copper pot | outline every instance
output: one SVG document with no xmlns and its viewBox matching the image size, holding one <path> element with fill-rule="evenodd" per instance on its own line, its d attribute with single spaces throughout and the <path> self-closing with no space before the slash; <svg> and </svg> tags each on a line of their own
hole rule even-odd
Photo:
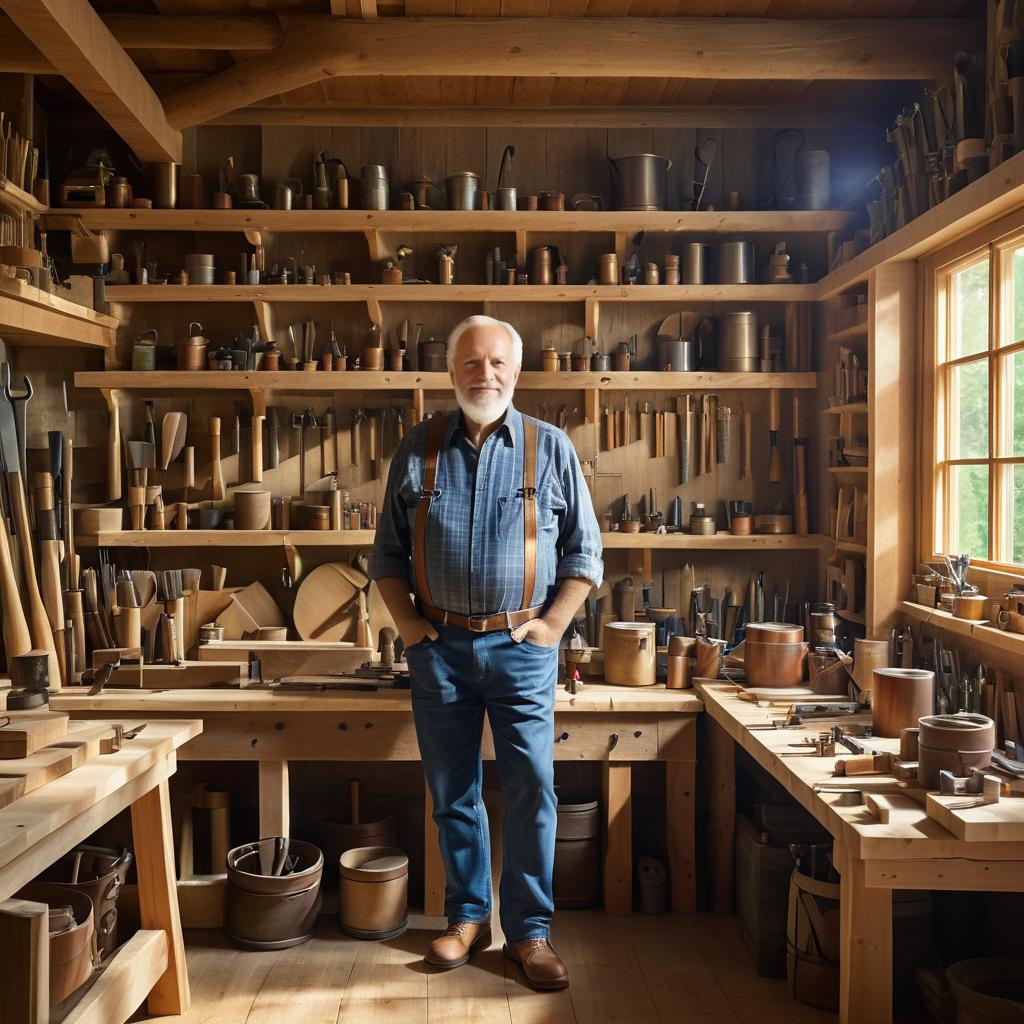
<svg viewBox="0 0 1024 1024">
<path fill-rule="evenodd" d="M 872 707 L 873 735 L 885 738 L 899 738 L 902 729 L 917 725 L 920 718 L 931 715 L 934 709 L 934 673 L 926 670 L 898 668 L 877 668 L 873 670 L 872 685 Z"/>
<path fill-rule="evenodd" d="M 959 776 L 967 775 L 972 767 L 982 769 L 989 767 L 995 740 L 995 723 L 986 716 L 972 713 L 958 713 L 951 715 L 926 715 L 920 719 L 918 739 L 918 783 L 928 789 L 937 789 L 939 785 L 939 771 L 948 770 Z"/>
<path fill-rule="evenodd" d="M 603 636 L 605 682 L 613 685 L 634 686 L 654 685 L 656 678 L 655 623 L 616 622 L 605 624 Z"/>
<path fill-rule="evenodd" d="M 783 688 L 799 686 L 803 682 L 808 646 L 805 642 L 761 642 L 749 640 L 749 634 L 743 648 L 746 683 L 747 687 Z"/>
<path fill-rule="evenodd" d="M 552 191 L 543 191 L 538 194 L 538 209 L 542 211 L 564 211 L 565 207 L 565 198 L 563 193 Z"/>
<path fill-rule="evenodd" d="M 804 626 L 785 623 L 773 622 L 748 623 L 745 633 L 747 641 L 766 644 L 798 644 L 804 642 Z"/>
</svg>

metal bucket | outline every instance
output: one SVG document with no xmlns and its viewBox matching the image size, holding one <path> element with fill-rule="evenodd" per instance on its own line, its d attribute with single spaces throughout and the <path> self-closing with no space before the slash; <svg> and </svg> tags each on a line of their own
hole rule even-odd
<svg viewBox="0 0 1024 1024">
<path fill-rule="evenodd" d="M 447 188 L 447 205 L 449 210 L 475 210 L 477 206 L 477 198 L 479 187 L 479 176 L 473 172 L 463 171 L 448 176 L 446 180 Z"/>
<path fill-rule="evenodd" d="M 719 315 L 718 346 L 718 369 L 723 372 L 757 372 L 760 368 L 760 364 L 757 331 L 757 314 L 752 311 L 737 311 Z"/>
<path fill-rule="evenodd" d="M 718 248 L 718 284 L 750 284 L 755 283 L 754 270 L 754 246 L 752 242 L 744 241 L 732 241 L 721 243 Z"/>
<path fill-rule="evenodd" d="M 695 344 L 690 340 L 658 340 L 658 370 L 677 372 L 688 372 L 696 369 Z"/>
<path fill-rule="evenodd" d="M 705 283 L 706 252 L 708 247 L 705 243 L 692 242 L 683 244 L 682 251 L 682 265 L 681 284 L 686 285 L 699 285 Z"/>
<path fill-rule="evenodd" d="M 654 154 L 637 154 L 609 159 L 613 188 L 617 208 L 621 210 L 654 211 L 667 209 L 667 172 L 671 166 L 671 160 Z"/>
<path fill-rule="evenodd" d="M 367 165 L 362 167 L 360 182 L 361 205 L 363 209 L 372 210 L 388 210 L 389 181 L 386 168 L 382 165 Z"/>
<path fill-rule="evenodd" d="M 795 208 L 806 210 L 827 210 L 830 205 L 830 154 L 824 150 L 801 150 L 794 159 L 795 197 Z"/>
</svg>

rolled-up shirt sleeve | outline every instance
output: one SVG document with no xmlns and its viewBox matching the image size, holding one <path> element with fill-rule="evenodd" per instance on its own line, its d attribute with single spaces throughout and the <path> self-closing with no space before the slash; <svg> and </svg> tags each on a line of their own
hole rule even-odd
<svg viewBox="0 0 1024 1024">
<path fill-rule="evenodd" d="M 559 478 L 566 506 L 558 539 L 557 579 L 580 578 L 590 580 L 597 588 L 603 581 L 603 548 L 597 519 L 577 454 L 570 441 L 566 438 L 559 446 Z"/>
<path fill-rule="evenodd" d="M 382 508 L 378 517 L 373 550 L 369 565 L 369 577 L 374 580 L 390 577 L 404 578 L 411 583 L 411 568 L 412 538 L 404 493 L 409 471 L 410 433 L 402 440 L 392 460 Z"/>
</svg>

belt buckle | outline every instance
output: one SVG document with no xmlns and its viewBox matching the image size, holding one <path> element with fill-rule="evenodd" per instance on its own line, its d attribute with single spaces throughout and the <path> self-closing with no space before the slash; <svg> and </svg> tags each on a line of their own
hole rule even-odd
<svg viewBox="0 0 1024 1024">
<path fill-rule="evenodd" d="M 484 615 L 471 615 L 467 617 L 468 629 L 473 632 L 481 633 L 486 632 L 485 623 L 490 616 Z"/>
</svg>

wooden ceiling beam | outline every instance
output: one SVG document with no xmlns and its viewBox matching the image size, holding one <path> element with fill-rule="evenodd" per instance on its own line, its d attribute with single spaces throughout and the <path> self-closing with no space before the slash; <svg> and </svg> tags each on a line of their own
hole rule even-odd
<svg viewBox="0 0 1024 1024">
<path fill-rule="evenodd" d="M 286 37 L 277 51 L 243 61 L 201 83 L 172 93 L 164 99 L 169 121 L 177 127 L 191 126 L 284 92 L 331 77 L 399 72 L 404 75 L 560 77 L 623 77 L 767 80 L 905 80 L 942 78 L 949 73 L 954 51 L 984 47 L 984 23 L 979 19 L 852 19 L 818 20 L 724 18 L 605 18 L 559 19 L 391 18 L 365 21 L 327 16 L 280 16 Z"/>
<path fill-rule="evenodd" d="M 273 15 L 241 16 L 226 16 L 214 14 L 194 15 L 161 14 L 152 15 L 110 13 L 102 15 L 102 19 L 124 49 L 185 49 L 239 51 L 264 51 L 276 49 L 282 43 L 283 33 L 277 18 Z"/>
<path fill-rule="evenodd" d="M 53 65 L 104 118 L 144 162 L 181 161 L 182 135 L 168 124 L 161 102 L 133 62 L 86 0 L 0 0 L 0 5 L 14 23 Z"/>
<path fill-rule="evenodd" d="M 830 127 L 840 124 L 850 127 L 876 127 L 891 120 L 892 108 L 802 108 L 789 106 L 767 107 L 629 107 L 540 107 L 536 108 L 465 106 L 440 107 L 378 106 L 370 108 L 253 106 L 221 115 L 207 123 L 215 125 L 254 126 L 414 127 L 421 128 L 474 127 L 519 128 L 556 127 L 594 128 L 617 127 L 644 128 L 731 128 L 757 126 Z"/>
</svg>

